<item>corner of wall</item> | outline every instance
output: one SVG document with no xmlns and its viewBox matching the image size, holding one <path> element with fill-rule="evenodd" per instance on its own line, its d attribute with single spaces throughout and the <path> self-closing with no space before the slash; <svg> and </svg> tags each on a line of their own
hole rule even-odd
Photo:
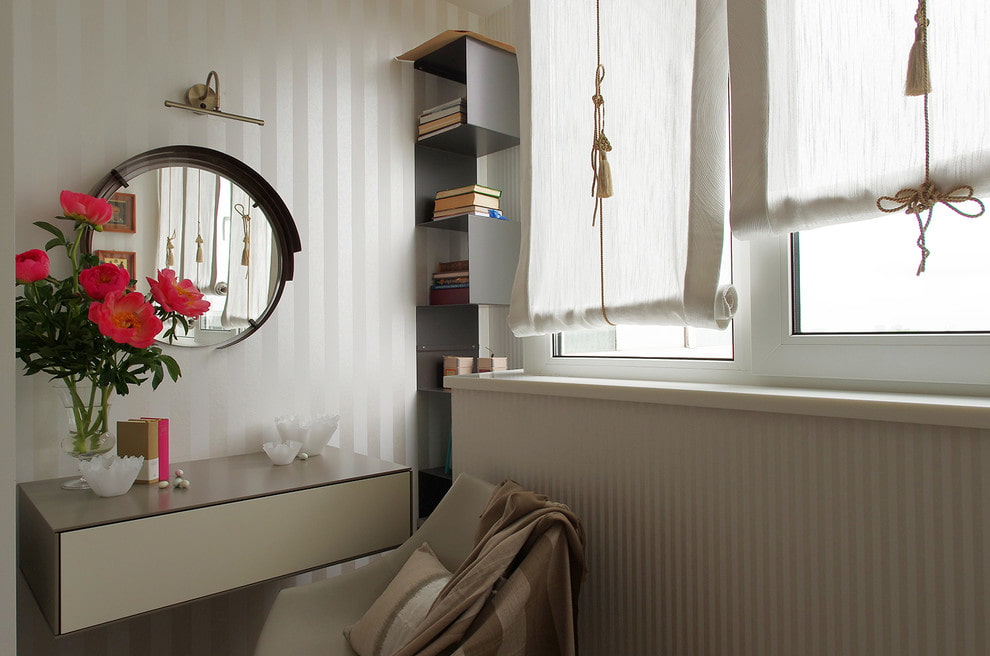
<svg viewBox="0 0 990 656">
<path fill-rule="evenodd" d="M 15 495 L 16 441 L 9 434 L 4 457 L 0 459 L 0 528 L 0 593 L 0 653 L 16 654 L 16 556 Z M 0 105 L 0 216 L 10 217 L 14 214 L 13 125 L 13 109 L 12 94 L 6 94 Z M 11 89 L 13 84 L 13 3 L 1 3 L 0 8 L 0 63 L 0 88 Z M 8 355 L 0 366 L 0 416 L 14 417 L 14 359 Z M 13 312 L 0 312 L 0 352 L 12 354 L 14 346 L 13 329 Z M 8 277 L 12 272 L 9 263 L 13 262 L 14 222 L 3 221 L 4 234 L 0 241 L 0 261 L 7 262 Z M 0 305 L 9 309 L 13 303 L 13 288 L 8 284 L 0 286 Z"/>
</svg>

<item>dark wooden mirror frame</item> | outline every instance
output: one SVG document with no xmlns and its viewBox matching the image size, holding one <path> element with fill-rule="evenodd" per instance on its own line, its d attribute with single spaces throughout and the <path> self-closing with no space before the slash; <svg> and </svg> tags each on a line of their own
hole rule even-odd
<svg viewBox="0 0 990 656">
<path fill-rule="evenodd" d="M 293 279 L 294 269 L 294 254 L 301 251 L 301 240 L 291 213 L 276 191 L 261 175 L 239 160 L 225 153 L 200 146 L 178 145 L 153 149 L 130 158 L 114 168 L 95 185 L 89 195 L 108 199 L 116 192 L 128 186 L 128 181 L 144 173 L 161 168 L 173 166 L 197 167 L 226 177 L 246 192 L 253 201 L 253 206 L 263 211 L 275 236 L 279 257 L 279 268 L 278 283 L 271 300 L 263 314 L 256 320 L 250 322 L 250 327 L 230 340 L 215 347 L 226 348 L 245 339 L 256 331 L 273 313 L 280 299 L 286 282 Z M 85 246 L 86 252 L 92 252 L 92 231 L 88 231 Z"/>
</svg>

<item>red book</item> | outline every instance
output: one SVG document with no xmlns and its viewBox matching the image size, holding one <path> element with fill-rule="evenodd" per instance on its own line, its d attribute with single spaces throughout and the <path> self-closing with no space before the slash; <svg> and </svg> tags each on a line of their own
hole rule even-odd
<svg viewBox="0 0 990 656">
<path fill-rule="evenodd" d="M 470 303 L 470 291 L 469 287 L 460 287 L 462 288 L 438 289 L 431 289 L 429 292 L 429 305 L 435 305 L 458 304 L 466 304 Z"/>
</svg>

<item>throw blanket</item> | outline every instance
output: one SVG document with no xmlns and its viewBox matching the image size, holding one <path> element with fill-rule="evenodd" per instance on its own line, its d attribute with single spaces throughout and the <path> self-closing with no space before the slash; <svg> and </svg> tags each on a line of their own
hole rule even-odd
<svg viewBox="0 0 990 656">
<path fill-rule="evenodd" d="M 577 656 L 575 633 L 578 595 L 585 568 L 585 535 L 579 518 L 565 505 L 549 501 L 545 496 L 526 491 L 513 481 L 505 481 L 495 489 L 488 506 L 481 516 L 474 549 L 441 592 L 413 639 L 398 651 L 394 656 L 492 656 L 496 655 L 543 656 Z"/>
</svg>

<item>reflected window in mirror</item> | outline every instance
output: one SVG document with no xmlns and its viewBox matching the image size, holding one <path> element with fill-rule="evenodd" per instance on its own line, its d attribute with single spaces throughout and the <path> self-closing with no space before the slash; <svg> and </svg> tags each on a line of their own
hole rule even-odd
<svg viewBox="0 0 990 656">
<path fill-rule="evenodd" d="M 155 268 L 172 268 L 180 278 L 188 278 L 202 291 L 211 303 L 211 309 L 196 325 L 197 332 L 225 332 L 244 330 L 265 311 L 272 299 L 278 274 L 278 265 L 272 232 L 264 215 L 244 190 L 224 177 L 194 167 L 167 167 L 158 170 L 158 237 Z M 210 336 L 197 334 L 189 336 L 200 344 Z"/>
<path fill-rule="evenodd" d="M 89 252 L 108 251 L 126 254 L 140 289 L 146 289 L 145 277 L 155 277 L 158 269 L 173 269 L 179 279 L 190 279 L 212 304 L 209 313 L 190 323 L 190 333 L 182 335 L 181 326 L 173 345 L 230 347 L 258 329 L 272 314 L 293 271 L 293 255 L 301 250 L 300 239 L 290 212 L 273 188 L 257 173 L 235 158 L 220 152 L 196 146 L 171 146 L 148 151 L 123 162 L 99 182 L 92 195 L 109 198 L 123 189 L 133 209 L 132 231 L 112 230 L 94 234 L 85 246 Z"/>
</svg>

